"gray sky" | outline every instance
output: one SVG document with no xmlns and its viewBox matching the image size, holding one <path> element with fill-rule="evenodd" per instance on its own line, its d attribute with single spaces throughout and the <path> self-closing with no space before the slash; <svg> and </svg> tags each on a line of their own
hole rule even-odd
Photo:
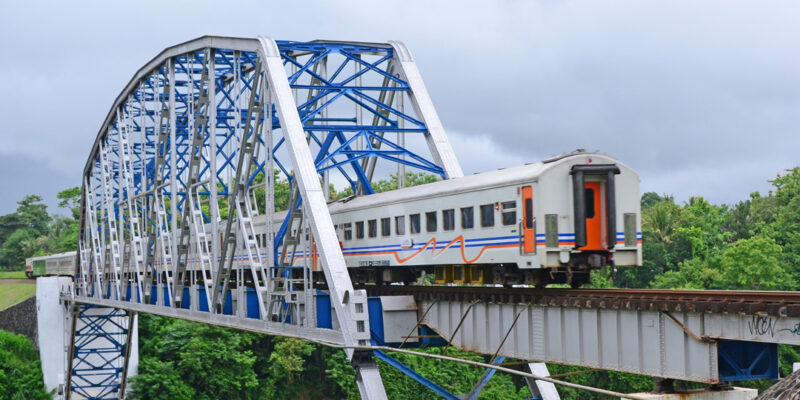
<svg viewBox="0 0 800 400">
<path fill-rule="evenodd" d="M 0 0 L 0 214 L 11 212 L 26 193 L 39 193 L 53 210 L 57 191 L 78 185 L 89 148 L 110 105 L 135 71 L 165 47 L 206 34 L 245 36 L 265 35 L 284 40 L 334 39 L 368 41 L 403 40 L 412 51 L 466 174 L 533 161 L 578 148 L 601 151 L 617 157 L 641 172 L 642 190 L 673 194 L 681 201 L 698 194 L 718 203 L 734 203 L 747 198 L 751 191 L 769 191 L 768 179 L 800 162 L 800 3 L 789 1 L 764 2 L 722 1 L 491 1 L 359 1 L 299 2 L 117 1 L 45 2 Z"/>
</svg>

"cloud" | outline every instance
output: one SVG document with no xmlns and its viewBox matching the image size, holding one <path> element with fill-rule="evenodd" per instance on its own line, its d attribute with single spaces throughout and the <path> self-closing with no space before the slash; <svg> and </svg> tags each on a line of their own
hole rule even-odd
<svg viewBox="0 0 800 400">
<path fill-rule="evenodd" d="M 800 4 L 788 1 L 763 4 L 741 1 L 666 1 L 536 2 L 509 0 L 500 2 L 411 0 L 374 3 L 363 1 L 273 3 L 238 1 L 221 4 L 209 1 L 163 3 L 152 1 L 58 3 L 30 1 L 3 4 L 0 16 L 0 121 L 0 159 L 29 162 L 16 176 L 0 178 L 9 199 L 21 198 L 37 178 L 56 184 L 61 180 L 78 182 L 90 147 L 112 101 L 136 70 L 165 47 L 206 34 L 249 36 L 265 34 L 277 39 L 306 40 L 321 38 L 369 41 L 402 40 L 411 48 L 465 172 L 502 167 L 510 161 L 529 162 L 578 148 L 603 151 L 624 161 L 641 172 L 644 189 L 675 194 L 680 201 L 699 194 L 720 202 L 738 202 L 777 173 L 800 163 L 796 150 L 800 142 L 800 53 L 795 50 L 800 31 Z M 0 213 L 13 211 L 15 200 L 0 204 Z"/>
</svg>

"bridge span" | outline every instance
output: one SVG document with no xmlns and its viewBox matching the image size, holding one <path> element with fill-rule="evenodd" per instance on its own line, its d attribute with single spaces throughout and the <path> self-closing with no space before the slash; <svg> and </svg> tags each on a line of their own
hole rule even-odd
<svg viewBox="0 0 800 400">
<path fill-rule="evenodd" d="M 113 103 L 98 132 L 82 175 L 81 223 L 75 276 L 58 284 L 60 304 L 51 305 L 65 320 L 64 394 L 66 398 L 124 398 L 134 343 L 136 313 L 149 313 L 276 335 L 295 337 L 343 349 L 357 370 L 357 383 L 363 399 L 386 399 L 375 356 L 448 398 L 458 398 L 396 361 L 384 350 L 410 346 L 452 346 L 492 355 L 486 374 L 464 398 L 476 398 L 485 382 L 498 370 L 530 377 L 532 393 L 549 400 L 557 396 L 547 383 L 567 384 L 547 377 L 541 364 L 531 364 L 532 373 L 511 370 L 500 365 L 505 358 L 563 363 L 713 383 L 777 376 L 776 343 L 797 343 L 799 299 L 793 294 L 626 291 L 544 290 L 435 286 L 353 286 L 337 233 L 327 204 L 331 182 L 343 182 L 358 196 L 373 194 L 373 180 L 379 173 L 396 172 L 400 188 L 407 169 L 435 174 L 446 180 L 464 176 L 410 51 L 401 42 L 277 41 L 266 37 L 240 38 L 206 36 L 165 49 L 136 72 Z M 634 255 L 641 245 L 635 212 L 620 220 L 621 234 L 609 224 L 606 234 Z M 572 182 L 581 194 L 585 179 L 606 179 L 612 189 L 617 167 L 596 165 L 579 170 Z M 537 237 L 531 211 L 521 206 L 519 228 L 532 246 L 502 245 L 535 254 Z M 570 258 L 570 246 L 555 236 L 553 258 Z M 278 207 L 277 182 L 289 183 L 288 202 Z M 585 258 L 597 264 L 609 259 L 594 255 Z M 584 229 L 574 241 L 586 241 Z M 550 221 L 558 228 L 558 216 Z"/>
</svg>

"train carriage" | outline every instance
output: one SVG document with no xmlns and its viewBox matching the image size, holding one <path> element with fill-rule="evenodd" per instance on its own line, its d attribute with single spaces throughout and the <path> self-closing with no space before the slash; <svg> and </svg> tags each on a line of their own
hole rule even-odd
<svg viewBox="0 0 800 400">
<path fill-rule="evenodd" d="M 567 283 L 577 286 L 588 281 L 590 271 L 601 267 L 641 265 L 641 230 L 638 174 L 626 165 L 608 155 L 578 151 L 535 163 L 366 196 L 344 199 L 330 203 L 329 207 L 347 264 L 356 282 L 410 282 L 423 270 L 433 272 L 437 283 L 479 283 L 544 285 L 548 283 Z M 276 223 L 286 215 L 277 215 Z"/>
<path fill-rule="evenodd" d="M 30 279 L 41 276 L 55 276 L 59 275 L 70 276 L 75 273 L 76 251 L 67 252 L 35 257 L 27 258 L 25 263 L 26 267 L 26 276 Z"/>
</svg>

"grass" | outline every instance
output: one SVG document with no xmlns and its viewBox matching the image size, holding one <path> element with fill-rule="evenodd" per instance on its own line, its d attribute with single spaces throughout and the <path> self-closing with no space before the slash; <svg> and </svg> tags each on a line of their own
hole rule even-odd
<svg viewBox="0 0 800 400">
<path fill-rule="evenodd" d="M 26 278 L 25 273 L 25 271 L 0 271 L 0 279 L 24 279 Z"/>
<path fill-rule="evenodd" d="M 36 291 L 36 285 L 27 283 L 0 283 L 0 310 L 5 309 L 22 301 L 34 295 Z"/>
</svg>

